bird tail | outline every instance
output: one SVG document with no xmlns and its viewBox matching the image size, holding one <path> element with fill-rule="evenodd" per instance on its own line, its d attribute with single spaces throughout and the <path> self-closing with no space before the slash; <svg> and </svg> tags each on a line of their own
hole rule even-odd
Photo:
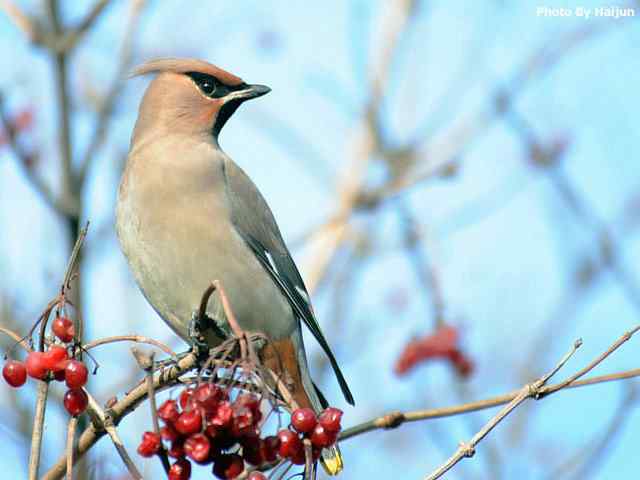
<svg viewBox="0 0 640 480">
<path fill-rule="evenodd" d="M 298 329 L 288 338 L 270 342 L 263 352 L 263 361 L 265 366 L 275 372 L 286 373 L 291 378 L 290 393 L 297 404 L 301 407 L 307 407 L 313 409 L 317 414 L 329 405 L 321 392 L 317 389 L 312 380 L 309 372 L 301 334 Z M 322 450 L 320 462 L 328 475 L 337 475 L 343 468 L 343 459 L 338 444 Z"/>
</svg>

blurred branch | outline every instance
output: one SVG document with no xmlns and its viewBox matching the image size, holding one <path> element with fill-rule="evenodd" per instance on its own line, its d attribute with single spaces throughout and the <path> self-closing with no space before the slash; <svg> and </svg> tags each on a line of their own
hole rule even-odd
<svg viewBox="0 0 640 480">
<path fill-rule="evenodd" d="M 56 48 L 59 51 L 64 52 L 72 50 L 83 38 L 88 32 L 105 8 L 110 2 L 110 0 L 98 0 L 77 27 L 72 29 L 65 33 L 61 40 L 57 43 Z"/>
<path fill-rule="evenodd" d="M 47 184 L 38 174 L 34 167 L 35 162 L 33 156 L 24 151 L 18 141 L 17 136 L 18 133 L 8 117 L 4 108 L 4 98 L 0 92 L 0 119 L 2 128 L 6 135 L 10 147 L 13 154 L 16 158 L 18 167 L 21 169 L 27 180 L 48 206 L 52 208 L 56 213 L 64 215 L 75 215 L 77 211 L 75 206 L 65 197 L 56 195 L 52 189 Z"/>
<path fill-rule="evenodd" d="M 14 24 L 31 42 L 36 42 L 39 36 L 39 30 L 34 21 L 27 15 L 11 0 L 0 0 L 0 10 L 4 11 L 7 16 Z"/>
<path fill-rule="evenodd" d="M 109 123 L 113 115 L 116 103 L 123 88 L 133 59 L 134 39 L 141 18 L 141 14 L 146 4 L 146 0 L 135 0 L 131 3 L 129 16 L 122 43 L 116 74 L 108 90 L 101 101 L 98 108 L 96 126 L 88 146 L 81 160 L 77 177 L 81 185 L 85 182 L 88 171 L 95 157 L 107 138 Z"/>
<path fill-rule="evenodd" d="M 337 206 L 331 220 L 318 231 L 318 236 L 322 237 L 323 243 L 317 252 L 314 252 L 313 260 L 306 269 L 308 291 L 313 292 L 318 287 L 328 270 L 334 256 L 347 237 L 349 219 L 358 202 L 365 185 L 367 168 L 372 158 L 372 152 L 380 145 L 381 134 L 377 120 L 378 110 L 382 101 L 394 58 L 398 48 L 400 39 L 409 22 L 415 6 L 413 0 L 404 0 L 386 4 L 390 10 L 386 16 L 386 23 L 384 27 L 381 52 L 371 71 L 369 102 L 365 107 L 361 124 L 357 130 L 358 137 L 355 142 L 352 162 L 345 170 L 346 174 L 336 189 Z"/>
</svg>

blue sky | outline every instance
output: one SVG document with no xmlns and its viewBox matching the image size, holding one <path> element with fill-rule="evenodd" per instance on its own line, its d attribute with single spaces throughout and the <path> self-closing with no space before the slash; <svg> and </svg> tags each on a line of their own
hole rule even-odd
<svg viewBox="0 0 640 480">
<path fill-rule="evenodd" d="M 398 217 L 393 202 L 376 214 L 359 214 L 355 225 L 372 233 L 368 245 L 373 254 L 360 261 L 355 282 L 349 285 L 347 314 L 341 324 L 326 331 L 356 395 L 356 409 L 344 406 L 331 374 L 322 376 L 327 396 L 346 411 L 345 422 L 349 426 L 390 410 L 427 408 L 481 398 L 517 388 L 532 375 L 546 371 L 579 336 L 585 343 L 560 377 L 581 368 L 639 320 L 638 311 L 613 276 L 605 272 L 584 296 L 570 297 L 572 278 L 581 258 L 598 258 L 594 234 L 562 201 L 547 174 L 527 163 L 527 150 L 507 119 L 483 117 L 498 89 L 515 87 L 514 74 L 542 46 L 558 47 L 565 34 L 589 25 L 604 26 L 605 19 L 536 17 L 537 2 L 422 2 L 401 43 L 382 105 L 384 138 L 390 146 L 401 146 L 419 134 L 425 145 L 467 119 L 482 118 L 482 131 L 463 153 L 458 176 L 430 181 L 401 196 L 424 229 L 423 251 L 437 267 L 450 322 L 463 327 L 465 345 L 477 366 L 471 379 L 461 383 L 444 364 L 423 366 L 400 379 L 391 370 L 404 344 L 414 335 L 426 334 L 432 327 L 428 291 L 423 291 L 400 244 Z M 141 21 L 136 58 L 141 61 L 153 56 L 197 56 L 229 69 L 249 82 L 270 85 L 272 93 L 239 109 L 220 137 L 223 148 L 248 172 L 270 203 L 286 239 L 293 240 L 328 217 L 334 206 L 333 183 L 348 172 L 357 125 L 368 97 L 368 78 L 381 50 L 380 38 L 392 3 L 359 0 L 312 3 L 276 1 L 186 2 L 152 2 Z M 630 198 L 639 197 L 640 165 L 637 155 L 640 68 L 638 20 L 620 20 L 562 57 L 555 66 L 529 81 L 512 106 L 543 142 L 566 137 L 569 145 L 559 169 L 597 219 L 609 225 L 619 246 L 620 263 L 634 281 L 640 283 L 640 243 L 637 232 L 626 232 L 618 221 Z M 452 471 L 446 478 L 547 478 L 556 467 L 606 430 L 629 385 L 611 384 L 563 393 L 517 411 L 481 444 L 475 457 Z M 108 142 L 93 166 L 85 198 L 92 226 L 85 272 L 89 334 L 95 337 L 134 332 L 178 343 L 146 304 L 133 283 L 113 235 L 112 220 L 119 161 L 126 150 L 140 97 L 149 79 L 130 80 L 117 107 Z M 0 150 L 0 224 L 7 226 L 0 236 L 0 268 L 6 281 L 3 287 L 25 319 L 32 319 L 52 295 L 65 263 L 62 230 L 23 179 L 7 149 Z M 344 443 L 348 478 L 421 478 L 442 462 L 491 415 L 482 411 L 462 418 L 416 423 L 393 432 L 373 433 Z M 37 106 L 33 143 L 44 153 L 43 174 L 54 182 L 56 129 L 50 64 L 42 52 L 34 50 L 5 18 L 0 15 L 0 88 L 11 108 Z M 116 55 L 127 10 L 126 2 L 114 2 L 73 58 L 71 80 L 77 108 L 73 126 L 76 151 L 82 151 L 94 123 L 86 98 L 107 88 L 116 69 Z M 635 478 L 640 464 L 635 448 L 640 420 L 638 410 L 629 405 L 626 419 L 593 478 Z M 102 402 L 122 387 L 120 374 L 134 365 L 125 347 L 114 345 L 97 354 L 103 369 L 91 387 Z M 22 479 L 26 465 L 26 445 L 9 443 L 0 459 L 1 467 Z M 47 432 L 46 462 L 58 457 L 65 417 L 54 406 Z M 597 370 L 597 374 L 637 367 L 637 347 L 631 342 Z M 144 408 L 121 424 L 125 440 L 132 450 L 150 420 Z M 332 327 L 332 278 L 315 299 L 322 325 Z M 14 438 L 9 398 L 0 395 L 0 438 Z M 111 446 L 103 440 L 92 459 L 105 458 L 105 469 L 114 474 L 122 472 Z M 293 252 L 304 273 L 314 251 L 297 247 Z M 77 2 L 64 15 L 69 22 L 81 17 L 87 2 Z M 603 2 L 546 2 L 566 8 L 603 6 Z M 389 307 L 392 295 L 407 296 L 405 308 Z M 33 386 L 19 398 L 34 403 Z M 518 435 L 519 419 L 526 419 L 525 435 Z M 30 11 L 38 12 L 38 2 L 23 2 Z M 318 349 L 309 338 L 309 349 L 314 356 Z"/>
</svg>

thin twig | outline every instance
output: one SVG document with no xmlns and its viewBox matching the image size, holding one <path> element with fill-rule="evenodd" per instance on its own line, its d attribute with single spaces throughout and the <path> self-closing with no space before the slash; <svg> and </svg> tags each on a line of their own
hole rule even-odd
<svg viewBox="0 0 640 480">
<path fill-rule="evenodd" d="M 66 468 L 66 480 L 73 480 L 73 458 L 75 447 L 75 435 L 77 424 L 77 417 L 74 416 L 70 418 L 68 425 L 67 434 L 66 453 L 67 457 Z"/>
<path fill-rule="evenodd" d="M 314 478 L 313 473 L 313 468 L 314 464 L 312 456 L 312 445 L 310 439 L 306 438 L 303 441 L 304 450 L 305 454 L 305 461 L 304 480 L 311 480 Z"/>
<path fill-rule="evenodd" d="M 87 394 L 89 401 L 87 411 L 90 416 L 98 421 L 100 429 L 104 429 L 111 439 L 113 444 L 131 476 L 135 480 L 142 480 L 143 478 L 124 446 L 124 445 L 117 432 L 117 430 L 112 418 L 111 414 L 107 414 L 99 405 L 93 397 L 87 392 Z M 93 429 L 97 428 L 94 424 Z"/>
<path fill-rule="evenodd" d="M 154 353 L 152 352 L 148 354 L 133 347 L 130 349 L 140 368 L 144 370 L 145 374 L 145 382 L 147 389 L 147 396 L 149 400 L 153 427 L 156 434 L 160 437 L 160 426 L 157 411 L 157 404 L 155 396 L 154 377 L 155 366 Z M 162 444 L 158 453 L 165 471 L 167 474 L 170 468 L 170 464 L 165 450 Z"/>
<path fill-rule="evenodd" d="M 132 335 L 123 335 L 107 337 L 89 342 L 83 345 L 83 350 L 87 351 L 91 349 L 111 343 L 124 342 L 132 342 L 153 345 L 172 357 L 173 360 L 177 361 L 177 355 L 169 346 L 161 342 L 145 336 L 130 334 Z"/>
<path fill-rule="evenodd" d="M 3 333 L 9 337 L 16 342 L 16 345 L 20 345 L 26 352 L 31 352 L 32 350 L 27 340 L 11 330 L 7 328 L 0 326 L 0 333 Z"/>
<path fill-rule="evenodd" d="M 31 448 L 29 466 L 29 472 L 28 476 L 29 480 L 37 480 L 39 471 L 41 450 L 43 435 L 43 431 L 48 393 L 48 389 L 49 385 L 48 381 L 38 381 L 38 389 L 35 414 L 33 426 Z M 65 467 L 66 465 L 66 457 L 65 459 Z"/>
</svg>

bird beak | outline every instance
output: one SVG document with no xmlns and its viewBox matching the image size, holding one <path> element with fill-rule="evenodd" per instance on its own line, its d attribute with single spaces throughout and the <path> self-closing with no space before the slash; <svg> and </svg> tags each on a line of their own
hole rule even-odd
<svg viewBox="0 0 640 480">
<path fill-rule="evenodd" d="M 268 87 L 263 85 L 259 85 L 247 85 L 246 88 L 236 91 L 227 96 L 226 99 L 227 101 L 232 100 L 239 100 L 243 101 L 259 97 L 264 95 L 270 92 L 272 90 Z"/>
</svg>

